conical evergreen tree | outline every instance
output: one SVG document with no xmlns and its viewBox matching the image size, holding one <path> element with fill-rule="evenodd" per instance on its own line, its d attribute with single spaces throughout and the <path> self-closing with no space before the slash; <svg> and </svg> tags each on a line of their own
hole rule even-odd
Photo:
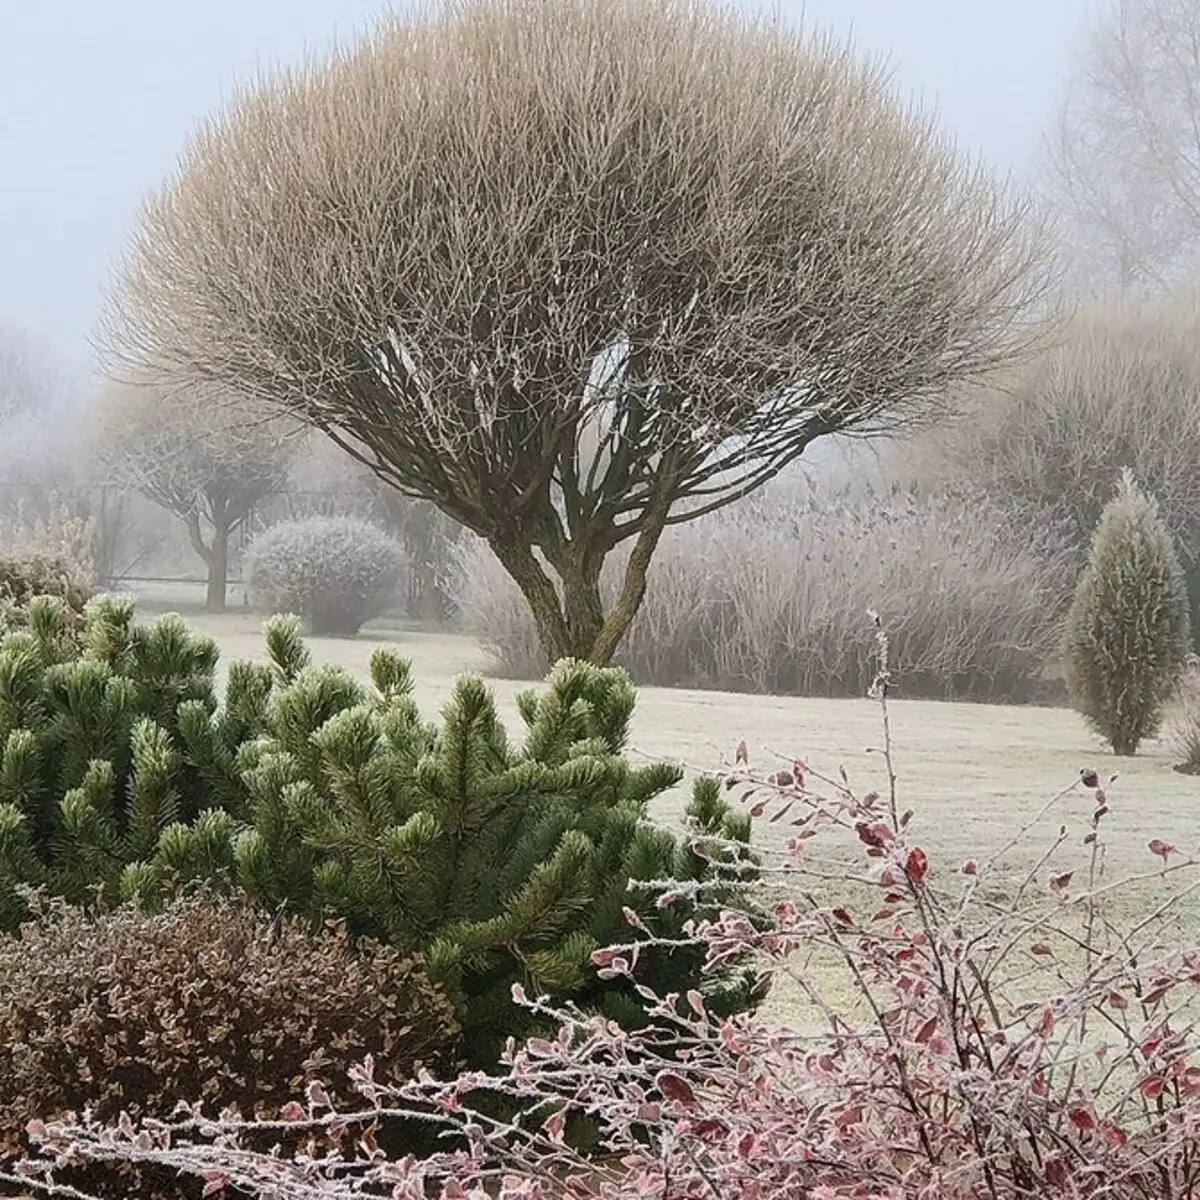
<svg viewBox="0 0 1200 1200">
<path fill-rule="evenodd" d="M 1112 746 L 1117 755 L 1133 755 L 1142 741 L 1158 732 L 1164 706 L 1185 666 L 1190 647 L 1189 611 L 1185 579 L 1168 530 L 1159 515 L 1156 500 L 1140 490 L 1127 470 L 1114 496 L 1102 513 L 1067 621 L 1065 649 L 1069 691 L 1075 707 Z"/>
</svg>

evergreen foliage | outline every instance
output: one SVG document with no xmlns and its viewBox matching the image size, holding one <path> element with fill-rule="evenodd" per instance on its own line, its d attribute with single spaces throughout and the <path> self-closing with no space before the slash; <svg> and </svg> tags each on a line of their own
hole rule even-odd
<svg viewBox="0 0 1200 1200">
<path fill-rule="evenodd" d="M 74 902 L 117 899 L 123 867 L 157 851 L 165 828 L 184 821 L 206 836 L 227 827 L 226 805 L 241 803 L 242 795 L 228 771 L 245 728 L 236 717 L 244 708 L 236 672 L 231 674 L 227 711 L 218 716 L 214 681 L 218 655 L 216 644 L 172 615 L 141 626 L 133 622 L 133 602 L 106 597 L 92 603 L 80 628 L 64 602 L 55 596 L 34 596 L 26 605 L 24 627 L 5 627 L 0 634 L 0 928 L 10 928 L 28 913 L 16 885 L 33 885 Z"/>
<path fill-rule="evenodd" d="M 1160 516 L 1156 500 L 1139 489 L 1127 470 L 1099 521 L 1067 621 L 1066 654 L 1068 685 L 1074 706 L 1120 755 L 1133 755 L 1142 741 L 1158 732 L 1165 705 L 1181 675 L 1190 647 L 1188 600 L 1184 577 L 1170 534 Z"/>
<path fill-rule="evenodd" d="M 413 699 L 409 664 L 388 650 L 375 651 L 368 687 L 341 670 L 312 664 L 296 618 L 274 618 L 267 626 L 267 663 L 231 663 L 224 705 L 215 696 L 216 645 L 172 616 L 138 627 L 130 603 L 106 598 L 91 607 L 84 630 L 73 632 L 58 601 L 44 597 L 30 604 L 28 628 L 0 636 L 0 918 L 10 927 L 28 912 L 18 885 L 28 884 L 77 902 L 132 900 L 154 908 L 194 880 L 244 890 L 268 908 L 303 916 L 315 927 L 330 916 L 425 962 L 430 976 L 454 1000 L 472 1058 L 494 1062 L 506 1036 L 523 1032 L 525 1019 L 511 1002 L 512 988 L 575 1000 L 630 1025 L 645 1018 L 628 981 L 599 979 L 591 956 L 603 946 L 636 938 L 624 910 L 635 909 L 655 935 L 678 937 L 686 921 L 715 911 L 749 869 L 749 818 L 729 809 L 715 780 L 697 782 L 687 821 L 704 846 L 646 822 L 648 802 L 681 780 L 681 770 L 666 764 L 632 765 L 623 754 L 637 694 L 624 672 L 568 661 L 556 668 L 545 689 L 518 698 L 525 738 L 511 743 L 488 690 L 478 678 L 460 678 L 438 726 L 424 722 Z M 702 988 L 715 1011 L 749 1004 L 752 976 L 702 977 L 699 949 L 656 946 L 639 955 L 639 981 L 666 992 Z M 704 882 L 703 904 L 686 888 L 667 906 L 650 882 Z"/>
<path fill-rule="evenodd" d="M 154 860 L 127 871 L 125 893 L 151 899 L 171 878 L 201 876 L 218 864 L 263 905 L 305 912 L 314 923 L 330 911 L 348 919 L 352 930 L 423 955 L 431 978 L 445 987 L 457 1004 L 472 1059 L 493 1062 L 506 1037 L 524 1029 L 510 996 L 515 982 L 534 995 L 568 996 L 632 1025 L 645 1017 L 627 983 L 598 979 L 592 953 L 633 935 L 623 910 L 630 906 L 659 935 L 676 937 L 698 908 L 689 897 L 659 909 L 656 890 L 630 888 L 630 882 L 716 880 L 711 905 L 747 865 L 749 820 L 728 808 L 714 779 L 698 783 L 687 817 L 694 830 L 712 838 L 703 857 L 688 841 L 645 822 L 648 802 L 682 779 L 678 767 L 659 763 L 633 767 L 622 755 L 637 694 L 624 672 L 566 660 L 553 671 L 545 693 L 526 692 L 517 701 L 526 730 L 523 745 L 511 745 L 489 691 L 476 677 L 459 679 L 439 727 L 424 723 L 413 700 L 409 664 L 383 648 L 372 656 L 370 689 L 340 670 L 312 665 L 295 621 L 276 619 L 268 627 L 271 665 L 252 669 L 273 680 L 264 734 L 242 746 L 236 765 L 246 789 L 245 820 L 226 847 L 213 841 L 211 824 L 168 828 Z M 699 953 L 682 948 L 645 953 L 641 981 L 673 991 L 701 986 Z M 745 1006 L 753 982 L 749 976 L 708 985 L 710 1008 Z M 215 734 L 197 739 L 203 744 L 222 744 Z"/>
</svg>

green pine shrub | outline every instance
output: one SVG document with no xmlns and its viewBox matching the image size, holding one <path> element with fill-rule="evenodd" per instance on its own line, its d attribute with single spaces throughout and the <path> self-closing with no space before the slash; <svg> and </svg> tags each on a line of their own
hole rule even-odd
<svg viewBox="0 0 1200 1200">
<path fill-rule="evenodd" d="M 682 772 L 671 764 L 631 765 L 623 755 L 636 694 L 625 672 L 565 661 L 551 675 L 545 693 L 527 692 L 518 699 L 526 733 L 522 745 L 510 743 L 489 691 L 478 678 L 459 679 L 439 727 L 423 722 L 413 700 L 409 664 L 386 650 L 375 651 L 370 689 L 338 669 L 312 666 L 295 622 L 278 618 L 269 624 L 270 667 L 255 667 L 273 680 L 265 734 L 242 747 L 236 762 L 246 789 L 244 825 L 227 827 L 229 846 L 215 850 L 209 827 L 177 825 L 165 831 L 154 859 L 127 869 L 123 894 L 152 902 L 171 878 L 201 876 L 213 862 L 228 864 L 228 876 L 267 907 L 285 906 L 315 922 L 329 912 L 348 919 L 351 929 L 425 958 L 430 976 L 455 999 L 472 1059 L 492 1063 L 507 1036 L 523 1032 L 523 1017 L 510 1001 L 514 983 L 534 995 L 569 996 L 628 1024 L 642 1020 L 642 1008 L 626 982 L 599 979 L 591 957 L 600 948 L 632 937 L 624 909 L 636 909 L 652 931 L 669 938 L 729 893 L 748 862 L 749 818 L 730 809 L 713 779 L 698 782 L 687 817 L 694 832 L 708 839 L 706 851 L 646 821 L 648 802 L 680 781 Z M 642 982 L 667 990 L 705 989 L 711 1008 L 746 1006 L 754 981 L 743 975 L 702 981 L 698 949 L 647 951 L 641 963 Z M 704 909 L 688 896 L 659 908 L 655 889 L 629 885 L 669 879 L 713 884 Z"/>
<path fill-rule="evenodd" d="M 156 853 L 162 831 L 177 821 L 188 823 L 199 843 L 219 847 L 228 843 L 231 816 L 244 797 L 232 764 L 238 745 L 260 730 L 266 696 L 258 676 L 243 666 L 231 668 L 226 703 L 219 715 L 214 684 L 218 653 L 215 641 L 190 629 L 178 616 L 167 616 L 147 625 L 134 624 L 132 602 L 106 597 L 92 603 L 79 629 L 62 599 L 41 595 L 27 602 L 25 626 L 0 633 L 0 928 L 11 928 L 28 914 L 16 885 L 35 886 L 76 903 L 117 899 L 124 866 Z M 220 864 L 197 859 L 200 876 L 209 877 Z"/>
<path fill-rule="evenodd" d="M 1188 598 L 1184 577 L 1170 534 L 1160 516 L 1155 499 L 1140 490 L 1127 470 L 1114 496 L 1102 512 L 1067 620 L 1065 647 L 1068 688 L 1075 707 L 1119 755 L 1133 755 L 1142 741 L 1158 732 L 1163 713 L 1186 664 L 1190 647 Z"/>
<path fill-rule="evenodd" d="M 750 863 L 748 817 L 729 808 L 715 780 L 697 782 L 688 815 L 692 839 L 648 824 L 648 803 L 682 778 L 674 765 L 633 766 L 623 754 L 637 694 L 623 671 L 560 663 L 544 691 L 520 697 L 525 739 L 511 743 L 489 692 L 477 678 L 460 679 L 439 726 L 425 722 L 414 704 L 409 664 L 384 649 L 374 653 L 369 687 L 342 670 L 312 665 L 296 617 L 267 623 L 267 664 L 231 663 L 223 705 L 215 695 L 216 645 L 173 616 L 139 627 L 131 603 L 105 598 L 91 606 L 83 631 L 73 632 L 58 600 L 42 597 L 30 604 L 29 627 L 0 636 L 0 922 L 10 928 L 28 915 L 22 884 L 80 904 L 136 899 L 151 909 L 194 881 L 245 891 L 273 911 L 283 908 L 317 927 L 329 916 L 345 919 L 352 934 L 370 936 L 426 961 L 430 977 L 451 996 L 475 1061 L 494 1062 L 505 1038 L 527 1028 L 510 995 L 516 982 L 532 994 L 569 997 L 631 1025 L 643 1019 L 642 1005 L 626 981 L 599 979 L 591 955 L 632 935 L 624 908 L 638 911 L 652 931 L 670 939 L 731 895 Z M 742 973 L 703 979 L 698 948 L 647 949 L 639 960 L 642 981 L 665 992 L 702 988 L 715 1011 L 748 1005 L 754 980 Z M 689 893 L 661 908 L 649 882 L 704 883 L 703 905 Z"/>
<path fill-rule="evenodd" d="M 402 546 L 390 534 L 367 522 L 350 517 L 315 517 L 279 523 L 260 534 L 247 551 L 247 570 L 252 596 L 257 606 L 269 612 L 294 614 L 302 617 L 314 635 L 354 636 L 365 621 L 382 614 L 398 597 L 405 564 Z"/>
<path fill-rule="evenodd" d="M 396 1081 L 409 1077 L 418 1062 L 437 1068 L 453 1067 L 457 1028 L 451 1007 L 415 962 L 378 943 L 352 943 L 342 925 L 312 930 L 295 918 L 274 919 L 254 906 L 200 892 L 152 916 L 127 907 L 93 917 L 57 902 L 0 942 L 0 1156 L 17 1150 L 26 1123 L 34 1117 L 48 1119 L 89 1106 L 100 1120 L 114 1121 L 121 1115 L 168 1117 L 178 1102 L 199 1103 L 210 1118 L 232 1105 L 244 1115 L 277 1118 L 284 1105 L 303 1096 L 306 1079 L 321 1078 L 336 1105 L 354 1103 L 346 1072 L 369 1052 L 377 1062 L 377 1075 Z"/>
</svg>

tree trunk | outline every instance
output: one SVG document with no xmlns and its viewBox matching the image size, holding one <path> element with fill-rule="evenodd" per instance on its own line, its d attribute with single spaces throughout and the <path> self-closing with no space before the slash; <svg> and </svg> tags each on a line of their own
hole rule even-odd
<svg viewBox="0 0 1200 1200">
<path fill-rule="evenodd" d="M 205 544 L 199 513 L 192 511 L 185 519 L 191 545 L 206 567 L 207 579 L 205 608 L 208 612 L 218 614 L 226 612 L 228 565 L 228 543 L 230 530 L 227 525 L 215 525 L 211 545 Z"/>
<path fill-rule="evenodd" d="M 490 545 L 529 603 L 543 651 L 549 664 L 571 657 L 602 666 L 609 665 L 630 627 L 645 596 L 648 569 L 665 524 L 665 512 L 649 518 L 638 535 L 625 569 L 621 590 L 612 608 L 606 613 L 601 588 L 601 575 L 606 554 L 594 552 L 588 553 L 569 543 L 557 549 L 548 563 L 561 584 L 557 588 L 530 545 L 513 540 L 495 539 Z"/>
<path fill-rule="evenodd" d="M 226 612 L 228 579 L 228 554 L 229 532 L 228 528 L 216 528 L 213 533 L 209 563 L 206 596 L 206 611 L 219 614 Z"/>
</svg>

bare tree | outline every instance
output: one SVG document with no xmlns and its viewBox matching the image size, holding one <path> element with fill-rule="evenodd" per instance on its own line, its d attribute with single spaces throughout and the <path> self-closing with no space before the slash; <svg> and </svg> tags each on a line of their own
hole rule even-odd
<svg viewBox="0 0 1200 1200">
<path fill-rule="evenodd" d="M 31 334 L 22 329 L 10 326 L 0 326 L 0 422 L 6 422 L 17 417 L 43 415 L 68 403 L 70 388 L 66 373 L 56 363 L 50 350 Z"/>
<path fill-rule="evenodd" d="M 107 330 L 117 365 L 152 359 L 169 378 L 220 382 L 313 422 L 403 493 L 428 500 L 487 540 L 528 601 L 548 655 L 609 660 L 643 599 L 647 569 L 664 529 L 748 495 L 830 432 L 887 430 L 931 415 L 953 384 L 973 381 L 1027 351 L 1047 279 L 1028 203 L 964 161 L 926 118 L 899 105 L 884 70 L 829 40 L 689 0 L 453 0 L 429 15 L 396 19 L 333 60 L 278 74 L 246 92 L 195 134 L 175 175 L 144 210 Z M 616 599 L 606 607 L 599 584 L 604 560 L 625 540 L 632 542 Z"/>
<path fill-rule="evenodd" d="M 205 388 L 168 392 L 147 385 L 113 387 L 100 398 L 97 414 L 97 452 L 112 482 L 134 489 L 184 521 L 192 548 L 205 564 L 207 576 L 206 608 L 212 612 L 223 612 L 226 604 L 230 537 L 248 518 L 256 504 L 286 481 L 291 456 L 298 441 L 296 423 L 256 412 L 254 406 L 237 405 Z"/>
<path fill-rule="evenodd" d="M 1195 267 L 1200 253 L 1200 5 L 1193 0 L 1107 0 L 1090 28 L 1050 146 L 1053 183 L 1068 216 L 1066 231 L 1081 281 L 1094 287 L 1133 291 L 1170 285 Z"/>
</svg>

